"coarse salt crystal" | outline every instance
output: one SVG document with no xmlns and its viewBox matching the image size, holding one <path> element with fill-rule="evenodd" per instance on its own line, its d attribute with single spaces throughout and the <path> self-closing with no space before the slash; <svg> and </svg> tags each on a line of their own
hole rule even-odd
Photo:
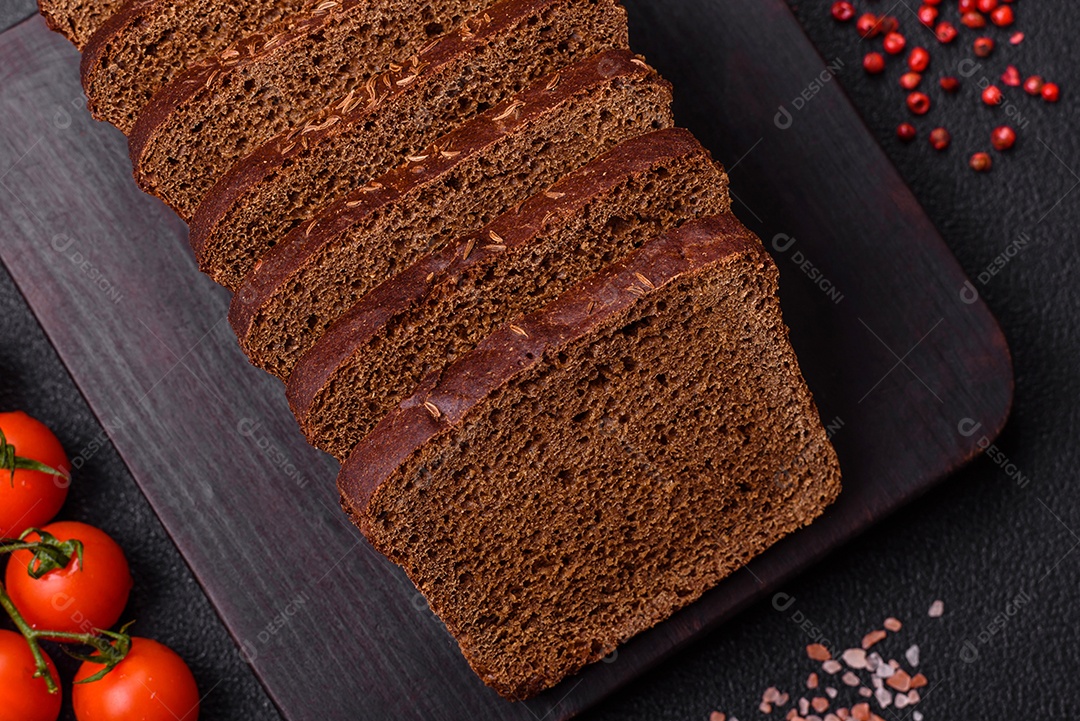
<svg viewBox="0 0 1080 721">
<path fill-rule="evenodd" d="M 909 664 L 914 667 L 919 665 L 920 653 L 919 645 L 912 645 L 905 653 L 905 657 Z"/>
<path fill-rule="evenodd" d="M 844 674 L 842 678 L 843 683 L 849 686 L 856 686 L 860 685 L 861 681 L 857 675 L 850 671 Z"/>
<path fill-rule="evenodd" d="M 866 697 L 868 698 L 873 696 L 874 692 L 869 688 L 864 686 L 859 688 L 858 692 L 860 696 Z"/>
<path fill-rule="evenodd" d="M 910 702 L 906 694 L 896 694 L 894 701 L 895 707 L 898 709 L 902 709 L 908 706 Z"/>
<path fill-rule="evenodd" d="M 944 611 L 944 605 L 942 600 L 935 600 L 931 605 L 928 611 L 928 617 L 937 618 L 942 616 Z"/>
<path fill-rule="evenodd" d="M 826 687 L 825 690 L 826 695 L 830 698 L 836 698 L 838 694 L 838 690 L 833 687 Z"/>
<path fill-rule="evenodd" d="M 853 648 L 845 651 L 842 656 L 842 660 L 851 668 L 856 669 L 866 669 L 866 650 L 859 648 Z"/>
<path fill-rule="evenodd" d="M 709 721 L 725 721 L 726 718 L 725 714 L 718 711 L 712 711 L 709 717 Z"/>
<path fill-rule="evenodd" d="M 923 721 L 924 716 L 923 715 L 920 711 L 914 711 L 912 716 L 913 720 L 914 721 Z"/>
<path fill-rule="evenodd" d="M 817 674 L 812 672 L 808 677 L 806 683 L 807 688 L 814 689 L 818 687 L 819 680 Z"/>
<path fill-rule="evenodd" d="M 882 688 L 877 690 L 874 695 L 875 699 L 882 708 L 888 707 L 893 702 L 893 694 L 886 689 Z"/>
<path fill-rule="evenodd" d="M 861 645 L 863 649 L 868 649 L 886 637 L 886 632 L 882 630 L 875 630 L 865 635 L 862 640 Z"/>
<path fill-rule="evenodd" d="M 893 632 L 897 632 L 901 630 L 902 624 L 900 620 L 894 617 L 890 617 L 885 620 L 883 624 L 886 630 Z"/>
<path fill-rule="evenodd" d="M 822 670 L 831 675 L 835 674 L 842 669 L 841 663 L 835 660 L 832 659 L 822 662 Z"/>
<path fill-rule="evenodd" d="M 882 663 L 875 670 L 875 676 L 883 679 L 891 677 L 896 671 L 890 664 Z"/>
</svg>

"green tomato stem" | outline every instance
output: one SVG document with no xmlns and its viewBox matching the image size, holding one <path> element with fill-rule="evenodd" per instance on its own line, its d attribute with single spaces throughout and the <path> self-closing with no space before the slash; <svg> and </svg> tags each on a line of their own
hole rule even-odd
<svg viewBox="0 0 1080 721">
<path fill-rule="evenodd" d="M 3 585 L 0 583 L 0 604 L 5 610 L 27 642 L 30 648 L 36 663 L 36 670 L 34 677 L 44 678 L 48 692 L 57 693 L 59 688 L 48 667 L 44 653 L 39 645 L 39 633 L 28 624 L 14 604 Z"/>
<path fill-rule="evenodd" d="M 110 632 L 80 633 L 35 629 L 27 622 L 10 597 L 2 583 L 0 583 L 0 603 L 30 647 L 36 666 L 34 677 L 44 678 L 49 693 L 57 693 L 60 689 L 50 670 L 39 641 L 45 640 L 90 646 L 101 655 L 90 660 L 103 659 L 99 662 L 106 666 L 105 673 L 122 660 L 130 646 L 130 638 L 124 633 L 126 626 L 117 633 Z M 54 557 L 60 567 L 66 566 L 71 557 L 50 542 L 31 542 L 0 539 L 0 554 L 9 553 L 20 550 L 45 551 Z M 116 647 L 110 638 L 119 643 Z M 75 656 L 84 660 L 89 657 Z"/>
</svg>

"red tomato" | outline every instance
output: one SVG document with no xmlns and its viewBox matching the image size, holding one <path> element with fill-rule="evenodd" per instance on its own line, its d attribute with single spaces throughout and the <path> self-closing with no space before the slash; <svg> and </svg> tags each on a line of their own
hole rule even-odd
<svg viewBox="0 0 1080 721">
<path fill-rule="evenodd" d="M 37 580 L 29 576 L 28 565 L 34 556 L 30 551 L 22 550 L 11 554 L 5 577 L 8 592 L 27 622 L 34 628 L 77 633 L 87 633 L 94 629 L 108 629 L 117 622 L 127 602 L 129 592 L 133 584 L 127 561 L 120 546 L 101 530 L 80 522 L 57 522 L 46 526 L 42 529 L 62 541 L 77 539 L 83 543 L 82 565 L 74 556 L 65 568 L 50 571 Z M 30 534 L 26 540 L 38 540 L 37 534 Z"/>
<path fill-rule="evenodd" d="M 60 509 L 68 493 L 69 480 L 39 471 L 21 469 L 15 471 L 13 486 L 10 470 L 0 468 L 0 537 L 16 538 L 29 527 L 39 527 L 52 519 Z M 66 474 L 70 471 L 70 464 L 58 439 L 46 426 L 22 411 L 0 413 L 0 429 L 6 438 L 6 443 L 13 447 L 17 456 L 37 461 Z"/>
<path fill-rule="evenodd" d="M 167 647 L 150 639 L 133 637 L 131 649 L 122 661 L 101 679 L 84 684 L 78 682 L 102 670 L 102 664 L 84 662 L 77 672 L 72 690 L 72 700 L 77 721 L 197 721 L 200 698 L 196 683 L 190 670 L 181 657 Z"/>
<path fill-rule="evenodd" d="M 60 713 L 62 696 L 60 692 L 50 693 L 43 678 L 33 678 L 36 668 L 33 655 L 26 641 L 21 634 L 6 630 L 0 630 L 0 721 L 56 721 Z M 54 680 L 58 679 L 52 660 L 46 655 L 46 662 Z"/>
</svg>

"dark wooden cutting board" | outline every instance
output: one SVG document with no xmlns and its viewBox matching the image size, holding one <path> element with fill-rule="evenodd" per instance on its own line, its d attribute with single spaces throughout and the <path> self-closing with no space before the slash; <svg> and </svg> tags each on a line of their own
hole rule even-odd
<svg viewBox="0 0 1080 721">
<path fill-rule="evenodd" d="M 974 455 L 981 439 L 997 435 L 1006 419 L 1012 396 L 1011 363 L 1002 334 L 938 235 L 829 74 L 782 0 L 686 0 L 663 2 L 629 1 L 634 44 L 675 83 L 679 121 L 693 129 L 731 171 L 737 213 L 763 237 L 781 268 L 785 312 L 800 359 L 842 460 L 845 486 L 841 499 L 820 521 L 779 544 L 677 616 L 628 643 L 613 656 L 530 703 L 508 704 L 480 684 L 403 574 L 370 549 L 337 508 L 334 462 L 305 445 L 288 410 L 281 384 L 246 364 L 225 321 L 228 294 L 197 272 L 181 221 L 133 185 L 123 136 L 87 117 L 79 88 L 76 51 L 35 17 L 0 36 L 0 253 L 75 380 L 272 697 L 288 719 L 565 719 L 590 705 L 923 492 Z"/>
</svg>

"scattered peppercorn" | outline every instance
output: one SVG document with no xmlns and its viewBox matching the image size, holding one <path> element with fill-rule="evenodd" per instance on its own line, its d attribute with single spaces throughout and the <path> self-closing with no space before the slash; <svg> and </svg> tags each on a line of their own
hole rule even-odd
<svg viewBox="0 0 1080 721">
<path fill-rule="evenodd" d="M 915 47 L 908 56 L 908 64 L 911 70 L 917 72 L 924 72 L 928 67 L 930 60 L 930 54 L 924 47 Z"/>
<path fill-rule="evenodd" d="M 979 29 L 986 26 L 986 21 L 985 16 L 977 12 L 967 12 L 962 15 L 961 20 L 962 24 L 969 28 L 975 29 Z"/>
<path fill-rule="evenodd" d="M 872 52 L 864 56 L 863 65 L 865 71 L 870 74 L 879 74 L 885 70 L 885 59 L 880 53 Z"/>
<path fill-rule="evenodd" d="M 944 44 L 951 43 L 957 37 L 958 32 L 954 25 L 946 21 L 938 23 L 934 33 L 939 41 Z"/>
<path fill-rule="evenodd" d="M 1010 37 L 1009 42 L 1013 45 L 1019 45 L 1024 40 L 1025 36 L 1023 32 L 1016 32 Z"/>
<path fill-rule="evenodd" d="M 924 25 L 931 26 L 936 20 L 938 18 L 939 12 L 937 8 L 929 5 L 922 5 L 917 12 L 917 16 Z"/>
<path fill-rule="evenodd" d="M 959 89 L 960 84 L 958 78 L 951 76 L 947 76 L 940 79 L 940 86 L 945 92 L 954 93 Z"/>
<path fill-rule="evenodd" d="M 1059 88 L 1057 84 L 1053 83 L 1045 83 L 1041 89 L 1041 93 L 1042 97 L 1045 101 L 1053 103 L 1058 101 L 1059 97 Z"/>
<path fill-rule="evenodd" d="M 999 126 L 992 131 L 991 136 L 991 142 L 994 148 L 1001 152 L 1012 148 L 1016 140 L 1016 134 L 1014 130 L 1007 126 Z"/>
<path fill-rule="evenodd" d="M 969 161 L 969 166 L 977 172 L 986 172 L 990 170 L 992 166 L 992 160 L 988 154 L 984 152 L 979 152 L 972 155 Z"/>
<path fill-rule="evenodd" d="M 1002 84 L 1012 87 L 1017 87 L 1021 85 L 1021 78 L 1018 70 L 1014 65 L 1009 65 L 1003 73 L 1001 77 Z"/>
<path fill-rule="evenodd" d="M 1024 82 L 1023 87 L 1026 93 L 1033 96 L 1040 95 L 1044 84 L 1043 79 L 1039 76 L 1029 76 Z"/>
<path fill-rule="evenodd" d="M 931 103 L 929 98 L 926 94 L 919 92 L 911 92 L 907 98 L 907 105 L 910 111 L 918 115 L 924 115 L 930 108 Z"/>
<path fill-rule="evenodd" d="M 989 13 L 999 6 L 998 0 L 979 0 L 976 4 L 979 11 L 985 13 Z"/>
<path fill-rule="evenodd" d="M 997 105 L 1003 102 L 1003 96 L 999 88 L 993 85 L 991 85 L 984 89 L 981 96 L 984 103 L 991 106 Z"/>
<path fill-rule="evenodd" d="M 941 126 L 931 131 L 929 138 L 931 146 L 938 151 L 944 151 L 949 145 L 951 141 L 951 136 L 947 130 Z"/>
<path fill-rule="evenodd" d="M 914 90 L 920 83 L 923 76 L 919 73 L 913 72 L 903 73 L 899 80 L 899 83 L 902 88 L 906 90 Z"/>
<path fill-rule="evenodd" d="M 901 123 L 897 129 L 897 134 L 900 140 L 905 142 L 909 142 L 915 139 L 917 134 L 916 128 L 910 123 Z"/>
<path fill-rule="evenodd" d="M 1001 27 L 1005 27 L 1014 23 L 1014 13 L 1012 8 L 1007 5 L 1002 5 L 993 11 L 990 16 L 993 24 Z"/>
<path fill-rule="evenodd" d="M 961 14 L 978 10 L 977 0 L 959 0 L 958 9 Z"/>
<path fill-rule="evenodd" d="M 832 15 L 838 22 L 846 22 L 852 19 L 856 13 L 854 6 L 849 2 L 842 0 L 833 3 L 831 10 Z"/>
<path fill-rule="evenodd" d="M 856 20 L 856 28 L 859 34 L 864 38 L 868 38 L 875 37 L 880 31 L 878 17 L 871 13 L 865 13 Z"/>
<path fill-rule="evenodd" d="M 993 39 L 986 37 L 978 37 L 973 44 L 973 49 L 976 56 L 984 58 L 989 56 L 993 52 L 995 45 Z"/>
<path fill-rule="evenodd" d="M 886 16 L 888 15 L 879 17 L 879 24 L 881 33 L 885 34 L 897 32 L 899 28 L 899 20 L 894 16 Z"/>
<path fill-rule="evenodd" d="M 884 37 L 883 48 L 887 53 L 895 55 L 901 53 L 904 49 L 906 45 L 906 38 L 898 32 L 891 32 Z"/>
</svg>

